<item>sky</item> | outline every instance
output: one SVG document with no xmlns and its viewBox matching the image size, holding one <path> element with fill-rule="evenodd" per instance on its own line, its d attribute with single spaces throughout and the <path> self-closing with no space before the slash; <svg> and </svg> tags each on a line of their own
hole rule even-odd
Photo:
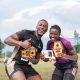
<svg viewBox="0 0 80 80">
<path fill-rule="evenodd" d="M 51 26 L 52 25 L 56 24 L 60 26 L 62 30 L 62 36 L 69 38 L 73 38 L 74 36 L 74 30 L 76 30 L 80 35 L 80 26 L 79 28 L 80 24 L 80 0 L 0 0 L 0 38 L 3 40 L 8 36 L 14 33 L 23 29 L 35 30 L 36 28 L 37 22 L 41 19 L 45 19 L 47 20 L 49 24 L 49 29 Z M 43 36 L 44 37 L 48 37 L 49 33 L 49 31 Z"/>
</svg>

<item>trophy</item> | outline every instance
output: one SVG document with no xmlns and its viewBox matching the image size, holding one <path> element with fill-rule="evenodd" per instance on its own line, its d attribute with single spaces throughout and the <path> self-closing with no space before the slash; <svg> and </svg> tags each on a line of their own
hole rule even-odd
<svg viewBox="0 0 80 80">
<path fill-rule="evenodd" d="M 61 42 L 60 41 L 56 41 L 55 43 L 54 41 L 54 45 L 53 50 L 56 57 L 62 57 L 63 55 L 63 47 Z"/>
<path fill-rule="evenodd" d="M 31 57 L 35 57 L 36 55 L 36 49 L 33 47 L 23 50 L 20 51 L 21 57 L 27 60 Z"/>
</svg>

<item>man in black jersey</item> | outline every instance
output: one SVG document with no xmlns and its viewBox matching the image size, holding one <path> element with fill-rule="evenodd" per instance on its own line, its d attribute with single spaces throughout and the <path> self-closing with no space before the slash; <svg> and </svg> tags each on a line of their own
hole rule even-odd
<svg viewBox="0 0 80 80">
<path fill-rule="evenodd" d="M 36 30 L 34 31 L 28 30 L 24 30 L 17 32 L 16 33 L 11 35 L 4 40 L 5 43 L 11 46 L 15 46 L 17 50 L 18 47 L 18 51 L 14 51 L 17 53 L 14 53 L 12 58 L 10 62 L 9 60 L 9 63 L 6 64 L 6 71 L 10 79 L 11 80 L 42 80 L 41 76 L 33 69 L 29 63 L 30 62 L 34 63 L 32 64 L 37 64 L 40 58 L 40 54 L 43 48 L 43 44 L 41 38 L 47 31 L 48 27 L 48 22 L 45 20 L 43 19 L 39 21 L 36 27 Z"/>
</svg>

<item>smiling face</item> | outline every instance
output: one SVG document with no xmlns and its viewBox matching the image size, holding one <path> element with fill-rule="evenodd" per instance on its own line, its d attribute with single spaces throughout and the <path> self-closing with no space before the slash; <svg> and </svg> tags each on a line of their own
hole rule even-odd
<svg viewBox="0 0 80 80">
<path fill-rule="evenodd" d="M 40 20 L 37 25 L 37 34 L 38 36 L 42 36 L 47 32 L 48 28 L 48 24 L 46 20 Z"/>
<path fill-rule="evenodd" d="M 50 40 L 55 41 L 59 40 L 59 35 L 60 37 L 59 30 L 57 29 L 54 28 L 50 29 L 49 35 L 50 39 Z"/>
</svg>

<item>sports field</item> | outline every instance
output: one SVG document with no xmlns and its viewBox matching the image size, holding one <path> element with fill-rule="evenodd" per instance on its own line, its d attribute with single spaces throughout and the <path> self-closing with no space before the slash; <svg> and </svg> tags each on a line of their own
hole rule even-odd
<svg viewBox="0 0 80 80">
<path fill-rule="evenodd" d="M 42 76 L 43 80 L 51 80 L 51 75 L 54 69 L 53 63 L 51 62 L 45 62 L 41 61 L 36 65 L 32 65 L 40 74 Z M 5 72 L 4 65 L 3 63 L 0 63 L 0 80 L 8 80 L 8 78 Z M 78 55 L 79 59 L 78 60 L 78 68 L 79 66 L 78 71 L 76 78 L 76 80 L 80 80 L 80 55 Z"/>
</svg>

